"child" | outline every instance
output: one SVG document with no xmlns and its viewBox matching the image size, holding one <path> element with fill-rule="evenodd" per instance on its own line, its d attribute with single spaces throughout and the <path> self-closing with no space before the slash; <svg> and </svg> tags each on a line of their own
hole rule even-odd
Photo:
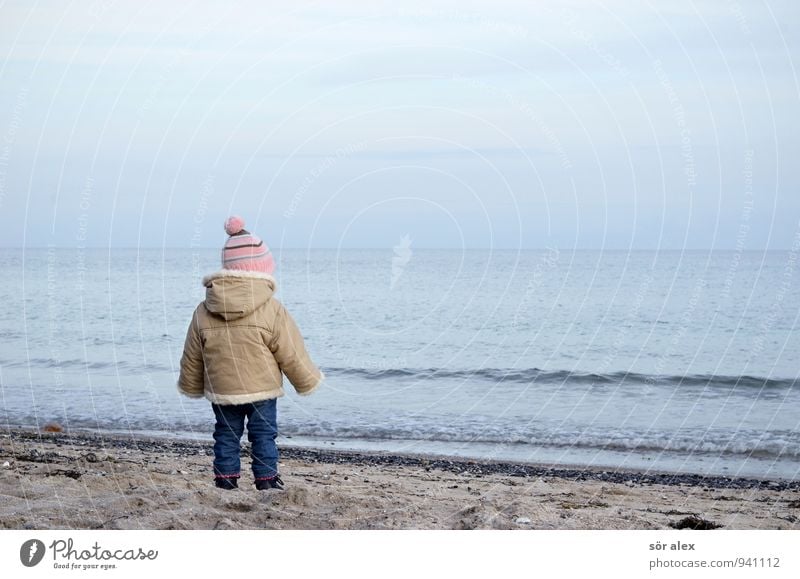
<svg viewBox="0 0 800 579">
<path fill-rule="evenodd" d="M 273 297 L 277 284 L 273 276 L 274 260 L 267 246 L 256 236 L 246 231 L 241 217 L 232 216 L 224 224 L 229 237 L 222 251 L 222 270 L 203 277 L 207 297 L 196 309 L 189 327 L 180 364 L 179 391 L 188 396 L 198 398 L 204 396 L 211 402 L 216 419 L 214 435 L 214 473 L 216 486 L 225 489 L 237 488 L 240 475 L 240 440 L 247 420 L 248 437 L 252 446 L 252 466 L 257 490 L 284 487 L 278 471 L 276 399 L 283 395 L 282 374 L 286 375 L 299 394 L 306 395 L 314 391 L 324 378 L 307 354 L 302 337 L 293 319 L 278 300 Z"/>
</svg>

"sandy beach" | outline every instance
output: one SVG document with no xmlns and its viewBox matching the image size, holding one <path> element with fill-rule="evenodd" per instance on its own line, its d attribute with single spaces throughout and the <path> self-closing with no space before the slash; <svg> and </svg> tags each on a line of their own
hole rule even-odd
<svg viewBox="0 0 800 579">
<path fill-rule="evenodd" d="M 800 482 L 611 471 L 567 469 L 415 456 L 392 456 L 339 451 L 281 448 L 281 469 L 286 491 L 255 491 L 249 472 L 243 472 L 239 491 L 216 490 L 210 478 L 211 443 L 82 433 L 43 433 L 21 430 L 0 432 L 0 527 L 8 529 L 664 529 L 691 526 L 731 529 L 800 529 Z"/>
</svg>

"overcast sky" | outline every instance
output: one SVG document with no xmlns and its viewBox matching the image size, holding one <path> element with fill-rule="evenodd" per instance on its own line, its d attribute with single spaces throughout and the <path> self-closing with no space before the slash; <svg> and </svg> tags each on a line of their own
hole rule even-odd
<svg viewBox="0 0 800 579">
<path fill-rule="evenodd" d="M 0 2 L 0 246 L 220 246 L 224 217 L 236 212 L 273 247 L 390 247 L 407 234 L 416 247 L 700 248 L 787 249 L 800 232 L 800 85 L 798 81 L 800 13 L 796 0 L 667 2 L 496 2 L 150 2 L 138 1 L 78 2 Z"/>
</svg>

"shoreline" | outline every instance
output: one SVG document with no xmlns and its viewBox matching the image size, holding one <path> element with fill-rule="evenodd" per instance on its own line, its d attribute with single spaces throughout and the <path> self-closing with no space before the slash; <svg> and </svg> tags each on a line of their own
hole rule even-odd
<svg viewBox="0 0 800 579">
<path fill-rule="evenodd" d="M 626 483 L 698 486 L 721 489 L 747 489 L 800 490 L 800 479 L 715 475 L 676 472 L 653 469 L 619 468 L 573 464 L 546 464 L 531 462 L 475 458 L 451 455 L 364 450 L 336 449 L 311 446 L 299 446 L 278 443 L 282 459 L 292 459 L 331 464 L 395 465 L 413 467 L 427 467 L 450 472 L 469 472 L 480 475 L 493 474 L 527 478 L 536 477 L 549 477 L 570 480 L 595 480 L 622 484 Z M 205 448 L 210 453 L 213 442 L 155 433 L 140 434 L 110 431 L 76 430 L 57 432 L 45 432 L 29 428 L 11 427 L 0 434 L 23 439 L 49 440 L 55 444 L 63 444 L 65 440 L 78 445 L 106 442 L 113 446 L 132 448 L 150 447 L 165 450 Z M 242 449 L 248 443 L 243 438 Z"/>
<path fill-rule="evenodd" d="M 287 491 L 255 491 L 245 450 L 238 491 L 217 490 L 211 481 L 212 443 L 130 435 L 104 435 L 80 432 L 42 433 L 27 429 L 7 429 L 0 434 L 0 528 L 259 529 L 653 529 L 685 524 L 728 529 L 800 529 L 800 482 L 617 470 L 562 468 L 497 461 L 468 460 L 418 455 L 344 451 L 281 446 L 280 469 Z"/>
<path fill-rule="evenodd" d="M 524 478 L 555 478 L 569 480 L 593 480 L 612 483 L 657 484 L 669 486 L 697 486 L 718 489 L 741 489 L 800 490 L 800 479 L 793 480 L 768 477 L 761 478 L 672 472 L 667 471 L 576 465 L 548 465 L 536 463 L 431 454 L 334 449 L 279 444 L 281 460 L 302 460 L 314 463 L 417 467 L 433 469 L 459 474 L 465 472 L 482 476 L 492 474 Z M 76 430 L 65 432 L 41 432 L 34 429 L 15 427 L 0 433 L 0 437 L 9 435 L 12 440 L 35 440 L 60 445 L 68 443 L 82 446 L 101 443 L 115 448 L 186 452 L 202 449 L 212 456 L 212 442 L 164 436 L 129 433 Z M 244 439 L 242 448 L 247 447 Z"/>
</svg>

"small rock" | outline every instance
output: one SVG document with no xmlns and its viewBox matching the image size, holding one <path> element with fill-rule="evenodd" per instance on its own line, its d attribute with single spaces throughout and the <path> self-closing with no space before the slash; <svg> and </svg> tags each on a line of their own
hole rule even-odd
<svg viewBox="0 0 800 579">
<path fill-rule="evenodd" d="M 4 468 L 10 468 L 10 466 L 11 466 L 9 461 L 5 461 L 2 466 Z"/>
<path fill-rule="evenodd" d="M 515 523 L 518 524 L 523 525 L 527 525 L 531 524 L 531 519 L 527 517 L 519 517 L 515 519 Z"/>
<path fill-rule="evenodd" d="M 674 521 L 669 523 L 669 526 L 675 529 L 709 530 L 720 528 L 722 525 L 718 524 L 695 515 L 691 515 L 676 522 Z"/>
</svg>

